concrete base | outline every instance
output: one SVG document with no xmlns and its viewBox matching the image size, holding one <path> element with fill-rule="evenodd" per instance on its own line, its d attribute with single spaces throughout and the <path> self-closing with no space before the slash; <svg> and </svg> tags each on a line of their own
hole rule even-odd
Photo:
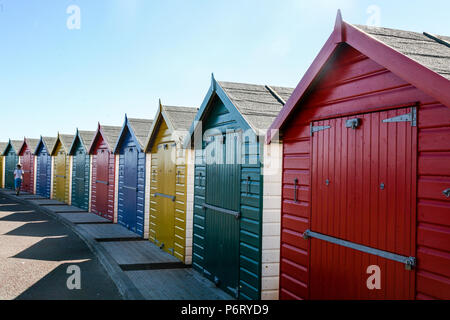
<svg viewBox="0 0 450 320">
<path fill-rule="evenodd" d="M 59 213 L 60 216 L 75 224 L 83 224 L 104 223 L 112 223 L 111 221 L 103 218 L 99 216 L 92 213 L 80 212 L 82 213 L 75 213 L 72 212 L 68 213 Z"/>
<path fill-rule="evenodd" d="M 73 206 L 63 205 L 51 205 L 49 206 L 42 206 L 46 209 L 52 212 L 57 213 L 84 213 L 82 212 L 88 213 L 84 210 Z"/>
</svg>

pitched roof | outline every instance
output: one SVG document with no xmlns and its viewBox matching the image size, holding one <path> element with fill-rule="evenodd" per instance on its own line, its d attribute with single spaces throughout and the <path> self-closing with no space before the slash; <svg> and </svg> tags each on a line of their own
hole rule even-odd
<svg viewBox="0 0 450 320">
<path fill-rule="evenodd" d="M 58 134 L 58 137 L 55 142 L 52 149 L 51 153 L 53 154 L 55 150 L 57 144 L 58 138 L 61 143 L 61 144 L 67 154 L 70 150 L 70 148 L 75 136 L 74 135 L 62 134 Z"/>
<path fill-rule="evenodd" d="M 132 129 L 140 145 L 141 149 L 143 149 L 147 138 L 149 133 L 152 126 L 153 120 L 143 119 L 130 118 L 129 117 L 128 122 Z"/>
<path fill-rule="evenodd" d="M 35 151 L 40 140 L 38 139 L 33 139 L 25 138 L 26 144 L 27 142 L 28 147 L 33 154 L 34 154 Z"/>
<path fill-rule="evenodd" d="M 78 131 L 79 135 L 86 150 L 86 152 L 88 147 L 89 147 L 93 140 L 95 136 L 96 131 Z"/>
<path fill-rule="evenodd" d="M 111 151 L 113 151 L 114 147 L 116 144 L 120 134 L 122 128 L 119 126 L 107 126 L 101 125 L 101 130 L 103 134 L 103 138 L 107 141 L 106 142 L 110 147 Z"/>
<path fill-rule="evenodd" d="M 239 83 L 229 82 L 217 82 L 221 87 L 234 105 L 253 129 L 266 130 L 272 123 L 292 93 L 294 89 L 292 88 L 259 85 Z"/>
<path fill-rule="evenodd" d="M 41 137 L 42 140 L 48 152 L 51 153 L 55 144 L 57 140 L 57 138 L 55 137 Z"/>
<path fill-rule="evenodd" d="M 346 43 L 396 75 L 446 106 L 450 107 L 449 55 L 450 50 L 448 43 L 449 37 L 422 35 L 413 32 L 381 28 L 355 26 L 342 20 L 341 12 L 338 11 L 334 30 L 299 83 L 284 107 L 271 125 L 266 137 L 266 142 L 270 143 L 279 130 L 290 117 L 293 111 L 301 105 L 300 101 L 305 93 L 311 88 L 314 81 L 336 50 L 342 43 Z"/>
<path fill-rule="evenodd" d="M 423 65 L 446 78 L 450 80 L 450 47 L 442 42 L 450 42 L 450 37 L 442 36 L 435 36 L 430 37 L 422 33 L 378 27 L 365 26 L 359 25 L 354 25 L 354 26 L 384 43 L 408 57 Z"/>
<path fill-rule="evenodd" d="M 170 106 L 165 106 L 160 103 L 157 114 L 153 123 L 147 139 L 146 138 L 145 150 L 148 151 L 153 145 L 154 140 L 156 137 L 162 121 L 164 120 L 172 134 L 172 138 L 176 141 L 180 140 L 183 141 L 188 133 L 189 128 L 193 122 L 199 109 L 190 107 Z"/>
<path fill-rule="evenodd" d="M 8 144 L 7 142 L 0 142 L 0 155 L 3 155 L 3 153 L 5 150 Z"/>
<path fill-rule="evenodd" d="M 23 142 L 23 140 L 10 140 L 10 144 L 11 144 L 16 154 L 18 155 L 22 146 Z M 5 149 L 4 151 L 6 151 Z"/>
<path fill-rule="evenodd" d="M 198 111 L 198 108 L 187 107 L 171 106 L 162 106 L 165 113 L 172 125 L 174 130 L 183 131 L 187 131 L 191 125 Z"/>
</svg>

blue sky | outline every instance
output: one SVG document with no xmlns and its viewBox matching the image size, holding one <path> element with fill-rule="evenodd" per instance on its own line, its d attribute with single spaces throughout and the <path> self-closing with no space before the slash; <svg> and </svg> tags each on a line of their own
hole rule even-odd
<svg viewBox="0 0 450 320">
<path fill-rule="evenodd" d="M 211 72 L 219 80 L 295 87 L 332 31 L 337 9 L 342 8 L 344 20 L 357 24 L 366 24 L 378 16 L 381 26 L 446 35 L 450 35 L 450 2 L 446 0 L 426 1 L 332 0 L 63 0 L 0 0 L 0 141 L 45 135 L 54 137 L 57 132 L 74 133 L 77 127 L 84 130 L 95 130 L 98 122 L 111 125 L 122 125 L 125 112 L 129 117 L 154 118 L 159 98 L 167 105 L 199 106 L 209 88 Z M 73 14 L 66 11 L 71 4 L 80 8 L 80 29 L 69 29 L 66 22 Z M 378 11 L 369 10 L 375 5 Z"/>
</svg>

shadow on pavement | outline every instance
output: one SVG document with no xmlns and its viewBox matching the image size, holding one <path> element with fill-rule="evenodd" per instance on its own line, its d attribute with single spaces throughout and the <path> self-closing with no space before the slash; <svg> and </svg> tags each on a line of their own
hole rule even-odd
<svg viewBox="0 0 450 320">
<path fill-rule="evenodd" d="M 67 233 L 62 226 L 54 221 L 45 221 L 47 222 L 28 223 L 21 226 L 5 234 L 11 236 L 19 236 L 40 237 L 46 237 L 63 236 L 67 234 Z"/>
<path fill-rule="evenodd" d="M 15 212 L 9 215 L 0 218 L 0 221 L 17 222 L 25 222 L 44 221 L 49 221 L 48 217 L 42 214 L 37 214 L 33 211 L 21 211 L 19 212 Z"/>
<path fill-rule="evenodd" d="M 108 278 L 104 276 L 104 269 L 100 266 L 98 262 L 92 260 L 80 263 L 68 263 L 62 264 L 37 282 L 16 298 L 18 300 L 107 300 L 120 300 L 121 297 L 112 281 Z M 68 266 L 75 265 L 80 268 L 80 278 L 81 290 L 68 290 L 67 283 L 69 277 L 73 277 L 73 273 L 67 274 Z"/>
<path fill-rule="evenodd" d="M 83 242 L 73 236 L 67 235 L 60 238 L 47 238 L 43 239 L 32 246 L 12 257 L 15 258 L 45 261 L 60 261 L 83 260 L 92 258 L 92 254 L 87 249 Z"/>
</svg>

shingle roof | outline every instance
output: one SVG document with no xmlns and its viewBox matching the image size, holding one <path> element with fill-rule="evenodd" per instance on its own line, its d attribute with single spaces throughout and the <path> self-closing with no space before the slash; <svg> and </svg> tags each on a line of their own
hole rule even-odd
<svg viewBox="0 0 450 320">
<path fill-rule="evenodd" d="M 96 132 L 94 131 L 78 131 L 80 137 L 82 141 L 82 143 L 86 151 L 87 153 L 88 151 L 88 149 L 92 142 L 95 136 Z"/>
<path fill-rule="evenodd" d="M 116 126 L 111 126 L 101 125 L 101 130 L 103 134 L 103 138 L 109 146 L 111 152 L 113 151 L 119 137 L 122 127 Z"/>
<path fill-rule="evenodd" d="M 145 143 L 148 136 L 151 128 L 152 126 L 153 120 L 143 119 L 138 119 L 128 118 L 128 122 L 131 127 L 132 128 L 141 148 L 144 148 Z"/>
<path fill-rule="evenodd" d="M 421 33 L 378 27 L 374 27 L 358 25 L 353 25 L 357 28 L 370 35 L 394 49 L 444 77 L 450 80 L 450 47 L 447 46 Z M 444 36 L 435 36 L 439 39 L 444 40 L 444 42 L 450 42 L 450 37 Z"/>
<path fill-rule="evenodd" d="M 12 140 L 10 141 L 13 148 L 17 155 L 18 155 L 23 144 L 23 140 Z"/>
<path fill-rule="evenodd" d="M 7 148 L 8 143 L 6 142 L 0 142 L 0 155 L 2 155 L 5 150 L 6 146 Z"/>
<path fill-rule="evenodd" d="M 75 136 L 74 135 L 60 134 L 59 135 L 59 139 L 61 142 L 65 151 L 68 152 L 69 152 L 70 147 Z"/>
<path fill-rule="evenodd" d="M 49 153 L 52 152 L 52 151 L 57 139 L 56 137 L 42 137 L 42 139 L 44 143 L 46 148 Z"/>
<path fill-rule="evenodd" d="M 173 126 L 174 130 L 184 131 L 188 131 L 191 125 L 194 120 L 198 110 L 197 108 L 188 107 L 170 106 L 162 106 L 166 115 Z"/>
<path fill-rule="evenodd" d="M 38 139 L 32 139 L 26 138 L 26 140 L 28 147 L 32 153 L 34 153 L 40 140 Z"/>
<path fill-rule="evenodd" d="M 248 84 L 228 82 L 218 82 L 233 104 L 248 122 L 250 126 L 256 129 L 264 130 L 268 129 L 283 107 L 286 102 L 289 98 L 294 90 L 293 88 L 270 86 Z"/>
</svg>

